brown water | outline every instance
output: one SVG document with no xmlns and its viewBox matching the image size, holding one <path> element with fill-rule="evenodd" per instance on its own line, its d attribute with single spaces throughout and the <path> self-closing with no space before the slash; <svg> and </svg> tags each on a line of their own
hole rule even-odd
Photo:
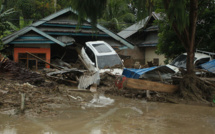
<svg viewBox="0 0 215 134">
<path fill-rule="evenodd" d="M 64 108 L 58 109 L 60 114 L 56 116 L 52 117 L 48 117 L 44 116 L 40 117 L 28 116 L 29 115 L 20 116 L 0 114 L 0 134 L 215 134 L 215 108 L 211 107 L 196 106 L 176 104 L 156 103 L 150 103 L 145 101 L 128 99 L 119 97 L 109 96 L 111 99 L 106 98 L 106 100 L 100 100 L 101 103 L 111 104 L 104 107 L 101 107 L 100 103 L 92 103 L 96 101 L 92 99 L 91 103 L 73 106 L 69 108 Z"/>
</svg>

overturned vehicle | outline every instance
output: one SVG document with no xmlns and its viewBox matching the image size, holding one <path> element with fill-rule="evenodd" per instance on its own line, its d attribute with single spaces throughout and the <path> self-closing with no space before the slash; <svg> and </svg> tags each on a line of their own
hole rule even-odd
<svg viewBox="0 0 215 134">
<path fill-rule="evenodd" d="M 119 56 L 115 51 L 110 45 L 103 41 L 94 41 L 90 42 L 86 42 L 85 46 L 82 48 L 81 53 L 81 57 L 86 67 L 91 71 L 99 71 L 99 73 L 108 72 L 109 72 L 115 75 L 116 74 L 121 75 L 123 70 L 123 65 L 122 61 Z"/>
</svg>

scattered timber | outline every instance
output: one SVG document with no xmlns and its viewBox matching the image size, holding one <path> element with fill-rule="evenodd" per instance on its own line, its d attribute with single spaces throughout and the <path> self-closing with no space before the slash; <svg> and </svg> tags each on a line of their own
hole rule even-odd
<svg viewBox="0 0 215 134">
<path fill-rule="evenodd" d="M 63 69 L 61 68 L 47 62 L 40 58 L 31 53 L 27 52 L 26 53 L 36 58 L 37 59 L 38 59 L 51 66 L 59 70 Z M 66 74 L 62 74 L 65 76 L 71 79 L 73 79 L 68 75 Z M 71 83 L 74 83 L 74 81 L 71 81 Z"/>
</svg>

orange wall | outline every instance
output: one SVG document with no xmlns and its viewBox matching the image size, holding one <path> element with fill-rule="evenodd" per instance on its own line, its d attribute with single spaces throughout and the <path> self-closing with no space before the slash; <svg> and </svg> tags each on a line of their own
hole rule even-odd
<svg viewBox="0 0 215 134">
<path fill-rule="evenodd" d="M 18 62 L 18 54 L 21 53 L 27 53 L 25 52 L 34 53 L 45 53 L 46 55 L 46 62 L 50 63 L 50 56 L 51 56 L 50 52 L 50 48 L 14 48 L 14 61 L 17 62 Z M 46 68 L 50 68 L 50 65 L 46 64 Z"/>
</svg>

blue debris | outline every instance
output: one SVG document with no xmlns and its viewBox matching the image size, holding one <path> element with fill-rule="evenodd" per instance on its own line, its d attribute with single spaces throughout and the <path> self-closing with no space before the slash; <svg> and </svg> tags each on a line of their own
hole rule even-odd
<svg viewBox="0 0 215 134">
<path fill-rule="evenodd" d="M 200 65 L 202 68 L 210 72 L 215 73 L 215 60 L 211 60 L 213 61 L 210 61 L 206 63 Z"/>
<path fill-rule="evenodd" d="M 143 74 L 156 68 L 158 67 L 156 66 L 153 67 L 140 69 L 126 68 L 123 70 L 123 74 L 122 75 L 126 76 L 128 78 L 140 79 L 138 78 Z"/>
</svg>

